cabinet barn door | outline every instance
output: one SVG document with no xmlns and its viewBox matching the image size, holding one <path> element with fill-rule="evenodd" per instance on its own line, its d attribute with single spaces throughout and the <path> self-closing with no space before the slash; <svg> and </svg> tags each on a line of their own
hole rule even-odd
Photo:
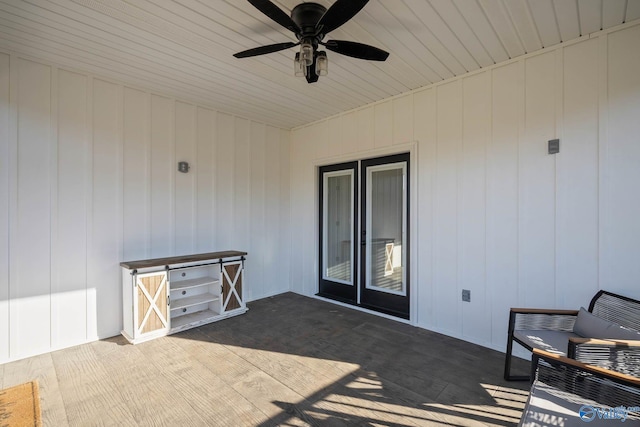
<svg viewBox="0 0 640 427">
<path fill-rule="evenodd" d="M 222 264 L 222 275 L 223 311 L 228 311 L 243 307 L 244 305 L 242 295 L 243 268 L 242 261 L 238 261 Z"/>
<path fill-rule="evenodd" d="M 167 272 L 153 272 L 155 273 L 141 274 L 136 275 L 137 301 L 138 311 L 137 309 L 136 330 L 138 335 L 146 334 L 152 332 L 169 328 L 167 310 L 168 301 L 167 296 Z"/>
</svg>

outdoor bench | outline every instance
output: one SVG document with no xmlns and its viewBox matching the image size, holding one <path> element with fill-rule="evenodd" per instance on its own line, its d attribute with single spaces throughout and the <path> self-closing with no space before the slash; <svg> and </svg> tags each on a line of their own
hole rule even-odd
<svg viewBox="0 0 640 427">
<path fill-rule="evenodd" d="M 583 427 L 587 422 L 589 426 L 615 426 L 614 421 L 623 422 L 623 426 L 640 425 L 640 378 L 601 368 L 534 348 L 532 358 L 532 385 L 519 425 L 521 427 L 557 426 L 568 427 Z"/>
<path fill-rule="evenodd" d="M 504 376 L 505 380 L 528 380 L 529 376 L 511 376 L 512 349 L 514 341 L 530 351 L 536 348 L 554 354 L 565 356 L 592 365 L 635 376 L 640 378 L 640 301 L 610 292 L 601 290 L 592 298 L 588 309 L 572 310 L 516 308 L 510 309 Z"/>
</svg>

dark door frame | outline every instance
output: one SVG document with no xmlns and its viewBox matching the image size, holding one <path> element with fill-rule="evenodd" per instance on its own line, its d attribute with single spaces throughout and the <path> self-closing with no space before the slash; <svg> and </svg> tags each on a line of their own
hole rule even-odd
<svg viewBox="0 0 640 427">
<path fill-rule="evenodd" d="M 318 210 L 319 214 L 318 231 L 318 296 L 382 313 L 403 319 L 410 320 L 411 297 L 411 269 L 411 238 L 411 171 L 410 164 L 411 152 L 407 151 L 402 153 L 370 158 L 318 167 Z M 406 162 L 406 242 L 405 273 L 406 295 L 401 297 L 387 293 L 373 290 L 365 289 L 365 253 L 366 247 L 362 244 L 365 237 L 360 235 L 361 231 L 366 223 L 366 211 L 361 207 L 366 193 L 366 166 Z M 353 287 L 323 279 L 323 264 L 324 190 L 324 173 L 349 169 L 354 170 L 354 189 L 353 193 L 354 213 L 354 248 L 352 258 Z M 363 303 L 361 299 L 365 290 L 369 296 L 368 301 Z"/>
<path fill-rule="evenodd" d="M 366 209 L 361 209 L 360 225 L 361 238 L 360 244 L 361 250 L 360 274 L 358 282 L 360 289 L 360 306 L 376 311 L 409 320 L 410 312 L 410 199 L 410 153 L 392 155 L 363 160 L 360 163 L 361 182 L 360 187 L 361 194 L 360 201 L 361 205 L 366 205 L 367 183 L 366 177 L 367 167 L 388 164 L 406 162 L 406 215 L 404 219 L 406 223 L 406 244 L 406 257 L 405 255 L 406 265 L 404 265 L 406 282 L 406 296 L 400 296 L 385 292 L 367 289 L 366 282 L 367 267 L 366 262 L 362 262 L 366 257 Z"/>
<path fill-rule="evenodd" d="M 319 168 L 319 205 L 318 244 L 319 254 L 318 258 L 319 266 L 318 271 L 319 289 L 317 295 L 349 304 L 357 304 L 358 287 L 357 280 L 357 269 L 354 267 L 358 265 L 358 241 L 357 237 L 358 229 L 357 225 L 358 213 L 358 201 L 359 197 L 358 190 L 358 161 L 353 161 L 333 165 L 323 166 Z M 354 225 L 352 238 L 353 240 L 353 248 L 351 268 L 352 270 L 352 285 L 347 285 L 336 282 L 329 281 L 324 279 L 323 271 L 324 261 L 323 257 L 324 215 L 324 173 L 342 171 L 352 170 L 354 182 L 353 185 L 353 203 L 354 209 L 352 221 Z"/>
</svg>

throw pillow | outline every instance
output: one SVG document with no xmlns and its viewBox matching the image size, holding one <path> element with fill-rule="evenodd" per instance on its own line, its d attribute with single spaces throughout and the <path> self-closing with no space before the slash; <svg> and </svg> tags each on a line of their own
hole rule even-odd
<svg viewBox="0 0 640 427">
<path fill-rule="evenodd" d="M 603 339 L 640 340 L 640 332 L 625 327 L 598 317 L 581 307 L 574 325 L 573 332 L 583 337 Z"/>
</svg>

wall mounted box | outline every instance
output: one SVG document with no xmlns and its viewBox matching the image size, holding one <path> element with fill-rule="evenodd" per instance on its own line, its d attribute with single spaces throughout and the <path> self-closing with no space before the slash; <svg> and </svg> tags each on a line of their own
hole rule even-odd
<svg viewBox="0 0 640 427">
<path fill-rule="evenodd" d="M 134 344 L 245 313 L 247 309 L 243 297 L 243 274 L 246 252 L 236 251 L 225 251 L 154 259 L 122 262 L 123 310 L 123 325 L 122 335 L 130 342 Z"/>
</svg>

